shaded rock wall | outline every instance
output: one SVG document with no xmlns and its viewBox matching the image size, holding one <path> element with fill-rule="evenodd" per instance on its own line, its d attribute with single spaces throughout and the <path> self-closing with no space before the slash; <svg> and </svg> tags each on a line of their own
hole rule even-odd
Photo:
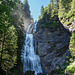
<svg viewBox="0 0 75 75">
<path fill-rule="evenodd" d="M 50 75 L 51 71 L 57 68 L 63 69 L 67 66 L 63 64 L 66 62 L 66 58 L 65 60 L 66 56 L 71 52 L 68 51 L 68 47 L 70 39 L 70 35 L 66 32 L 63 31 L 59 28 L 55 29 L 57 30 L 52 31 L 50 27 L 50 29 L 46 28 L 42 28 L 44 29 L 40 29 L 34 36 L 35 40 L 36 39 L 38 43 L 38 54 L 40 57 L 41 62 L 42 66 L 43 70 L 44 68 L 44 72 L 45 72 L 49 75 Z"/>
</svg>

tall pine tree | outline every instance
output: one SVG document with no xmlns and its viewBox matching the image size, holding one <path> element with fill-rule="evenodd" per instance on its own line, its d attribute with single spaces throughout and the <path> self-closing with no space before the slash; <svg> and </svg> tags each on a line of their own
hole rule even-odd
<svg viewBox="0 0 75 75">
<path fill-rule="evenodd" d="M 17 20 L 13 20 L 11 16 L 11 12 L 14 8 L 15 5 L 19 3 L 17 2 L 16 4 L 16 1 L 19 1 L 17 0 L 1 0 L 0 3 L 0 75 L 11 75 L 11 70 L 10 72 L 11 68 L 14 68 L 16 66 L 17 62 L 17 53 L 18 49 L 17 51 L 18 46 L 17 42 L 18 44 L 18 40 L 17 40 L 19 35 L 17 35 L 17 28 L 19 29 L 18 32 L 20 30 L 21 32 L 21 28 L 20 25 L 18 26 L 17 27 L 15 22 Z M 20 32 L 20 38 L 22 34 Z M 19 75 L 18 73 L 17 75 Z"/>
<path fill-rule="evenodd" d="M 75 16 L 75 0 L 72 0 L 71 7 L 72 12 L 72 16 Z M 75 22 L 75 17 L 74 20 Z"/>
<path fill-rule="evenodd" d="M 41 18 L 43 18 L 44 14 L 44 8 L 42 4 L 41 9 Z"/>
<path fill-rule="evenodd" d="M 63 16 L 65 15 L 65 9 L 62 3 L 62 0 L 59 0 L 59 8 L 58 13 L 60 21 L 62 18 L 63 20 Z"/>
<path fill-rule="evenodd" d="M 29 7 L 28 0 L 25 0 L 24 3 L 24 8 L 25 16 L 26 18 L 30 18 L 30 12 Z"/>
</svg>

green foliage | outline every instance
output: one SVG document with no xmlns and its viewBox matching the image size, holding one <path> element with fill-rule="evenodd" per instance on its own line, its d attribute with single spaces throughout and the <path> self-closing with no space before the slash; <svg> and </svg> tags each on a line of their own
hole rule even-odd
<svg viewBox="0 0 75 75">
<path fill-rule="evenodd" d="M 61 22 L 66 24 L 67 25 L 71 24 L 72 21 L 75 21 L 75 17 L 74 19 L 75 15 L 75 0 L 59 0 L 59 6 L 58 15 Z M 64 19 L 69 20 L 68 22 L 64 21 L 66 20 Z"/>
<path fill-rule="evenodd" d="M 70 63 L 65 70 L 65 71 L 69 72 L 68 71 L 71 73 L 74 73 L 75 71 L 75 61 L 71 63 Z"/>
<path fill-rule="evenodd" d="M 44 9 L 44 13 L 42 18 L 40 18 L 39 19 L 40 24 L 47 22 L 45 21 L 49 21 L 56 20 L 54 21 L 60 20 L 62 24 L 63 23 L 67 25 L 70 25 L 72 21 L 75 21 L 75 0 L 50 0 L 50 4 L 47 5 Z M 40 17 L 43 15 L 41 13 Z M 68 21 L 69 22 L 66 21 L 67 19 Z M 55 20 L 55 18 L 56 18 L 56 19 Z M 58 20 L 58 18 L 59 18 L 59 19 Z"/>
<path fill-rule="evenodd" d="M 16 57 L 17 51 L 17 41 L 16 30 L 12 25 L 10 28 L 9 26 L 7 33 L 6 33 L 4 38 L 5 38 L 3 47 L 3 51 L 1 55 L 2 55 L 2 57 L 1 66 L 4 71 L 9 72 L 10 68 L 11 68 L 15 65 L 13 64 L 16 64 L 17 55 Z M 2 50 L 2 46 L 0 50 L 1 52 Z M 14 40 L 15 40 L 15 41 L 14 42 Z"/>
<path fill-rule="evenodd" d="M 42 18 L 39 18 L 40 27 L 48 27 L 46 28 L 51 27 L 55 27 L 60 26 L 57 24 L 59 24 L 58 20 L 59 22 L 58 15 L 58 3 L 57 5 L 58 1 L 59 0 L 51 0 L 50 4 L 47 5 L 44 9 L 43 16 L 41 13 L 40 17 Z"/>
<path fill-rule="evenodd" d="M 50 0 L 50 4 L 47 5 L 44 9 L 44 13 L 42 18 L 39 18 L 39 24 L 40 26 L 38 27 L 43 28 L 55 28 L 59 27 L 60 23 L 59 25 L 59 21 L 65 25 L 69 26 L 73 23 L 72 22 L 74 23 L 75 21 L 75 0 Z M 66 69 L 64 70 L 63 71 L 58 69 L 57 71 L 57 69 L 52 72 L 56 72 L 58 74 L 63 75 L 64 73 L 64 71 L 70 72 L 72 75 L 75 71 L 75 65 L 74 67 L 75 63 L 75 33 L 72 33 L 72 34 L 69 45 L 69 50 L 71 54 L 68 58 L 67 56 L 66 66 L 67 65 Z M 73 24 L 72 28 L 75 28 L 75 27 Z M 40 17 L 42 16 L 41 14 Z"/>
<path fill-rule="evenodd" d="M 75 0 L 72 0 L 71 7 L 71 9 L 75 11 Z"/>
<path fill-rule="evenodd" d="M 42 4 L 41 9 L 41 18 L 43 18 L 44 14 L 44 8 Z"/>
<path fill-rule="evenodd" d="M 69 49 L 71 53 L 72 56 L 75 56 L 75 33 L 72 33 L 72 34 L 69 45 Z"/>
<path fill-rule="evenodd" d="M 62 3 L 62 0 L 59 0 L 59 8 L 58 13 L 60 21 L 62 18 L 63 20 L 63 18 L 65 14 L 65 9 Z"/>
<path fill-rule="evenodd" d="M 59 22 L 53 21 L 48 21 L 40 25 L 41 28 L 55 28 L 59 26 Z"/>
<path fill-rule="evenodd" d="M 70 58 L 69 56 L 65 57 L 70 60 L 67 61 L 69 62 L 67 67 L 66 67 L 65 71 L 72 73 L 74 73 L 75 71 L 75 33 L 72 33 L 72 34 L 69 45 L 69 49 L 71 56 L 70 54 Z"/>
<path fill-rule="evenodd" d="M 13 14 L 12 10 L 16 11 L 14 10 L 14 6 L 15 8 L 18 4 L 19 0 L 1 0 L 0 3 L 0 74 L 5 75 L 11 75 L 11 69 L 15 67 L 16 66 L 17 66 L 18 59 L 20 60 L 20 55 L 19 56 L 18 58 L 18 55 L 19 53 L 20 54 L 20 50 L 21 50 L 23 43 L 24 36 L 23 35 L 23 30 L 22 19 L 20 17 L 20 14 L 16 15 L 15 14 L 16 18 L 14 17 L 15 16 L 11 14 Z M 19 17 L 17 17 L 18 15 Z"/>
<path fill-rule="evenodd" d="M 64 24 L 69 25 L 71 23 L 66 21 L 65 20 Z"/>
</svg>

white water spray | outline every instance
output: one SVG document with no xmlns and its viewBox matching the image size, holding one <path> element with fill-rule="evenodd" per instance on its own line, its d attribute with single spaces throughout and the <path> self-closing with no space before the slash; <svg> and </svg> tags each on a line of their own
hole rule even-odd
<svg viewBox="0 0 75 75">
<path fill-rule="evenodd" d="M 25 75 L 25 72 L 29 70 L 34 71 L 35 71 L 35 74 L 37 75 L 38 73 L 42 73 L 42 69 L 40 63 L 40 59 L 38 55 L 37 56 L 34 50 L 33 39 L 33 34 L 31 34 L 32 27 L 33 29 L 33 33 L 35 33 L 37 27 L 37 23 L 35 24 L 31 23 L 33 24 L 30 24 L 27 30 L 26 37 L 25 41 L 24 50 L 22 50 L 22 54 L 21 57 L 23 64 L 23 72 Z"/>
</svg>

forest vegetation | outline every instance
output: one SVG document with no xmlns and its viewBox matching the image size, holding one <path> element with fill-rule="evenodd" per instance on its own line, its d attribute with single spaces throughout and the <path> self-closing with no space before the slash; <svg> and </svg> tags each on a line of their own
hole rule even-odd
<svg viewBox="0 0 75 75">
<path fill-rule="evenodd" d="M 41 6 L 41 15 L 39 17 L 38 24 L 39 22 L 39 27 L 42 28 L 59 28 L 59 27 L 61 24 L 65 26 L 69 26 L 69 28 L 73 21 L 74 25 L 73 24 L 72 28 L 75 28 L 75 0 L 50 0 L 50 3 L 44 8 L 45 7 Z M 66 57 L 67 61 L 66 65 L 67 63 L 67 67 L 63 70 L 65 71 L 56 70 L 59 74 L 64 73 L 66 71 L 72 73 L 72 75 L 75 71 L 75 29 L 73 33 L 72 31 L 71 34 L 72 34 L 70 39 L 69 46 L 70 55 Z M 68 31 L 70 32 L 69 29 Z"/>
<path fill-rule="evenodd" d="M 75 21 L 75 5 L 74 7 L 75 1 L 73 0 L 50 0 L 50 4 L 49 4 L 44 8 L 45 7 L 41 6 L 41 15 L 39 17 L 39 23 L 44 25 L 40 25 L 46 27 L 51 26 L 47 24 L 46 26 L 45 23 L 53 22 L 53 24 L 51 23 L 53 27 L 54 22 L 55 24 L 56 22 L 55 26 L 58 22 L 59 24 L 59 21 L 64 24 L 67 25 L 68 25 L 73 21 Z M 67 22 L 67 20 L 68 20 L 68 21 Z"/>
<path fill-rule="evenodd" d="M 25 35 L 24 34 L 25 30 L 24 29 L 25 26 L 23 24 L 23 22 L 24 24 L 23 19 L 28 18 L 29 22 L 31 18 L 30 13 L 29 6 L 27 2 L 27 0 L 25 0 L 25 2 L 23 5 L 20 0 L 0 0 L 0 75 L 9 75 L 13 74 L 17 75 L 21 75 L 22 71 L 21 56 L 21 50 L 23 46 L 24 40 Z"/>
<path fill-rule="evenodd" d="M 33 19 L 31 16 L 28 2 L 27 0 L 23 1 L 26 3 L 22 4 L 20 0 L 0 0 L 0 75 L 21 75 L 22 73 L 22 69 L 21 56 L 21 52 L 22 46 L 23 48 L 25 34 L 24 34 L 26 30 L 23 28 L 25 28 L 24 23 L 24 19 L 29 19 L 25 21 L 26 24 L 29 20 L 29 22 L 27 25 L 31 23 L 31 19 L 32 21 Z M 75 0 L 50 0 L 50 3 L 44 8 L 43 4 L 41 7 L 41 13 L 39 17 L 38 24 L 39 22 L 39 28 L 56 28 L 60 27 L 60 24 L 67 26 L 71 25 L 72 23 L 75 23 L 75 6 Z M 70 55 L 65 58 L 69 61 L 65 64 L 67 64 L 67 67 L 64 69 L 64 73 L 66 70 L 67 72 L 71 72 L 73 74 L 75 71 L 75 32 L 70 33 L 72 34 L 70 39 L 69 46 Z M 75 27 L 75 24 L 72 26 L 74 29 Z M 59 70 L 61 74 L 62 71 Z"/>
</svg>

